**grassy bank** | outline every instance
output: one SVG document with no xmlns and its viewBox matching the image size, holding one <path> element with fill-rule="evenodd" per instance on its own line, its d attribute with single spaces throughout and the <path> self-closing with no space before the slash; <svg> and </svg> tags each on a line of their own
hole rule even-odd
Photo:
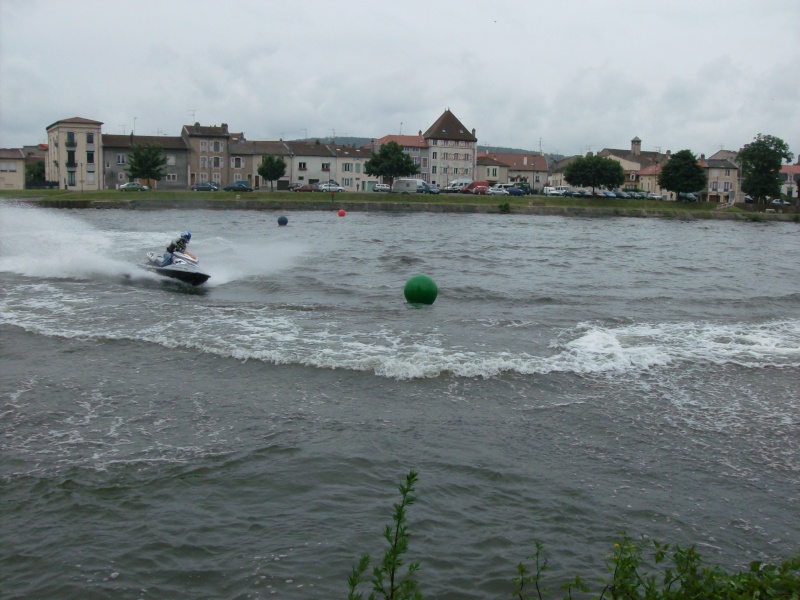
<svg viewBox="0 0 800 600">
<path fill-rule="evenodd" d="M 800 215 L 795 208 L 786 208 L 780 212 L 763 213 L 764 207 L 738 206 L 721 210 L 713 203 L 681 203 L 650 200 L 523 196 L 519 197 L 469 196 L 454 194 L 427 195 L 375 193 L 338 193 L 333 198 L 323 193 L 297 193 L 288 191 L 237 193 L 218 192 L 202 193 L 187 191 L 156 191 L 123 193 L 117 190 L 78 192 L 67 190 L 0 191 L 1 199 L 21 199 L 56 208 L 121 208 L 147 210 L 171 208 L 188 208 L 262 210 L 326 210 L 343 208 L 350 211 L 484 213 L 612 217 L 616 216 L 697 219 L 777 220 L 800 222 Z"/>
</svg>

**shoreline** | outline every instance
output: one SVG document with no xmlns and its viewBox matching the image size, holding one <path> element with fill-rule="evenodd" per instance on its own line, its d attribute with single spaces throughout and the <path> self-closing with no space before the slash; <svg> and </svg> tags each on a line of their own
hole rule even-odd
<svg viewBox="0 0 800 600">
<path fill-rule="evenodd" d="M 537 216 L 565 216 L 595 218 L 626 217 L 631 218 L 657 218 L 687 220 L 715 220 L 800 222 L 800 215 L 796 213 L 732 212 L 721 210 L 697 210 L 629 208 L 620 207 L 550 206 L 539 204 L 534 200 L 524 204 L 508 204 L 508 211 L 501 210 L 499 204 L 421 202 L 365 201 L 350 200 L 334 201 L 246 198 L 193 198 L 157 199 L 67 199 L 32 196 L 16 198 L 2 198 L 8 201 L 27 203 L 52 208 L 93 209 L 158 210 L 182 209 L 223 210 L 304 211 L 336 211 L 405 213 L 418 212 L 468 214 L 517 214 Z"/>
</svg>

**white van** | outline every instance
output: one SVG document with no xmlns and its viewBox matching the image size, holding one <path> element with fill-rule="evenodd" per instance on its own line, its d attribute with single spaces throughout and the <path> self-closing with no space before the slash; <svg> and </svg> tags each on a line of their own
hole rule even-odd
<svg viewBox="0 0 800 600">
<path fill-rule="evenodd" d="M 452 181 L 444 188 L 442 188 L 442 191 L 447 192 L 460 192 L 467 186 L 472 183 L 473 180 L 468 178 L 460 178 Z"/>
<path fill-rule="evenodd" d="M 545 187 L 543 191 L 544 195 L 547 196 L 562 196 L 563 192 L 559 191 L 557 188 L 553 187 Z"/>
<path fill-rule="evenodd" d="M 391 191 L 395 193 L 424 193 L 427 187 L 427 185 L 423 179 L 400 178 L 393 182 Z"/>
</svg>

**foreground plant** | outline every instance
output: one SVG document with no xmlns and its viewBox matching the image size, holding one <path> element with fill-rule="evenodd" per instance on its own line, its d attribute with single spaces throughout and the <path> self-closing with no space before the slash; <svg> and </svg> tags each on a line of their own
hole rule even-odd
<svg viewBox="0 0 800 600">
<path fill-rule="evenodd" d="M 778 565 L 763 564 L 758 561 L 750 563 L 747 570 L 731 574 L 718 567 L 704 566 L 701 557 L 693 547 L 686 549 L 645 539 L 638 543 L 622 531 L 619 541 L 614 544 L 613 552 L 606 557 L 606 566 L 612 577 L 600 581 L 601 587 L 592 598 L 622 600 L 800 600 L 800 554 Z M 394 504 L 393 526 L 386 525 L 384 536 L 389 545 L 380 564 L 373 567 L 371 580 L 366 577 L 371 562 L 369 554 L 364 554 L 348 579 L 349 589 L 348 600 L 361 600 L 364 594 L 356 589 L 363 584 L 373 584 L 368 600 L 414 600 L 423 599 L 413 574 L 419 569 L 419 563 L 410 563 L 404 576 L 400 575 L 404 555 L 408 552 L 409 536 L 405 510 L 417 500 L 413 495 L 418 473 L 412 471 L 407 475 L 405 485 L 400 485 L 401 502 Z M 535 553 L 526 558 L 533 563 L 529 569 L 523 562 L 518 563 L 512 596 L 520 600 L 544 600 L 543 574 L 549 569 L 541 543 L 535 542 Z M 565 598 L 572 599 L 575 592 L 584 597 L 591 592 L 590 586 L 579 576 L 559 586 Z M 644 550 L 653 550 L 652 565 L 644 559 Z"/>
<path fill-rule="evenodd" d="M 375 600 L 376 596 L 389 600 L 422 600 L 422 595 L 417 589 L 418 582 L 412 577 L 419 567 L 419 563 L 411 563 L 404 576 L 400 576 L 400 570 L 403 564 L 403 556 L 408 552 L 409 536 L 406 518 L 406 508 L 412 505 L 416 499 L 412 494 L 418 477 L 416 472 L 412 470 L 407 474 L 405 485 L 400 484 L 401 502 L 393 504 L 394 510 L 392 517 L 393 525 L 387 525 L 383 535 L 389 545 L 380 564 L 373 567 L 372 580 L 367 580 L 365 576 L 371 561 L 369 554 L 364 554 L 348 579 L 349 591 L 347 600 L 358 600 L 363 598 L 363 593 L 356 590 L 363 583 L 371 582 L 373 592 L 368 596 L 368 600 Z"/>
</svg>

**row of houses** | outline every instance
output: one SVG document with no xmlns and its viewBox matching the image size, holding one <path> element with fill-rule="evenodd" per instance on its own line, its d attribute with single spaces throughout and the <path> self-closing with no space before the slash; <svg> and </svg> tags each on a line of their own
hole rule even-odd
<svg viewBox="0 0 800 600">
<path fill-rule="evenodd" d="M 0 189 L 23 189 L 25 185 L 25 164 L 39 159 L 45 163 L 45 179 L 62 188 L 84 191 L 116 188 L 128 180 L 127 169 L 132 145 L 155 144 L 162 146 L 167 160 L 165 177 L 155 186 L 164 190 L 185 190 L 197 182 L 212 182 L 222 185 L 243 180 L 256 189 L 267 187 L 257 171 L 265 155 L 282 156 L 287 165 L 286 175 L 277 182 L 278 189 L 286 189 L 290 183 L 313 183 L 335 180 L 348 191 L 371 191 L 378 179 L 365 173 L 365 164 L 372 154 L 389 142 L 397 142 L 419 168 L 419 177 L 427 182 L 445 186 L 455 179 L 487 180 L 490 184 L 525 182 L 535 189 L 565 185 L 564 170 L 578 155 L 549 163 L 542 153 L 479 152 L 475 129 L 467 129 L 448 108 L 424 133 L 420 129 L 417 135 L 387 135 L 361 146 L 303 141 L 248 141 L 243 132 L 231 132 L 227 124 L 208 126 L 197 123 L 183 126 L 179 136 L 114 135 L 102 133 L 102 122 L 80 117 L 59 120 L 47 127 L 47 143 L 18 149 L 0 149 Z M 671 152 L 642 151 L 642 141 L 634 136 L 629 149 L 604 148 L 597 154 L 616 160 L 622 165 L 625 176 L 623 188 L 661 195 L 669 193 L 658 187 L 658 177 Z M 744 201 L 735 151 L 721 150 L 707 159 L 701 154 L 699 162 L 707 172 L 707 189 L 701 192 L 704 200 L 715 202 Z M 784 167 L 784 194 L 796 198 L 800 159 L 797 164 Z"/>
</svg>

